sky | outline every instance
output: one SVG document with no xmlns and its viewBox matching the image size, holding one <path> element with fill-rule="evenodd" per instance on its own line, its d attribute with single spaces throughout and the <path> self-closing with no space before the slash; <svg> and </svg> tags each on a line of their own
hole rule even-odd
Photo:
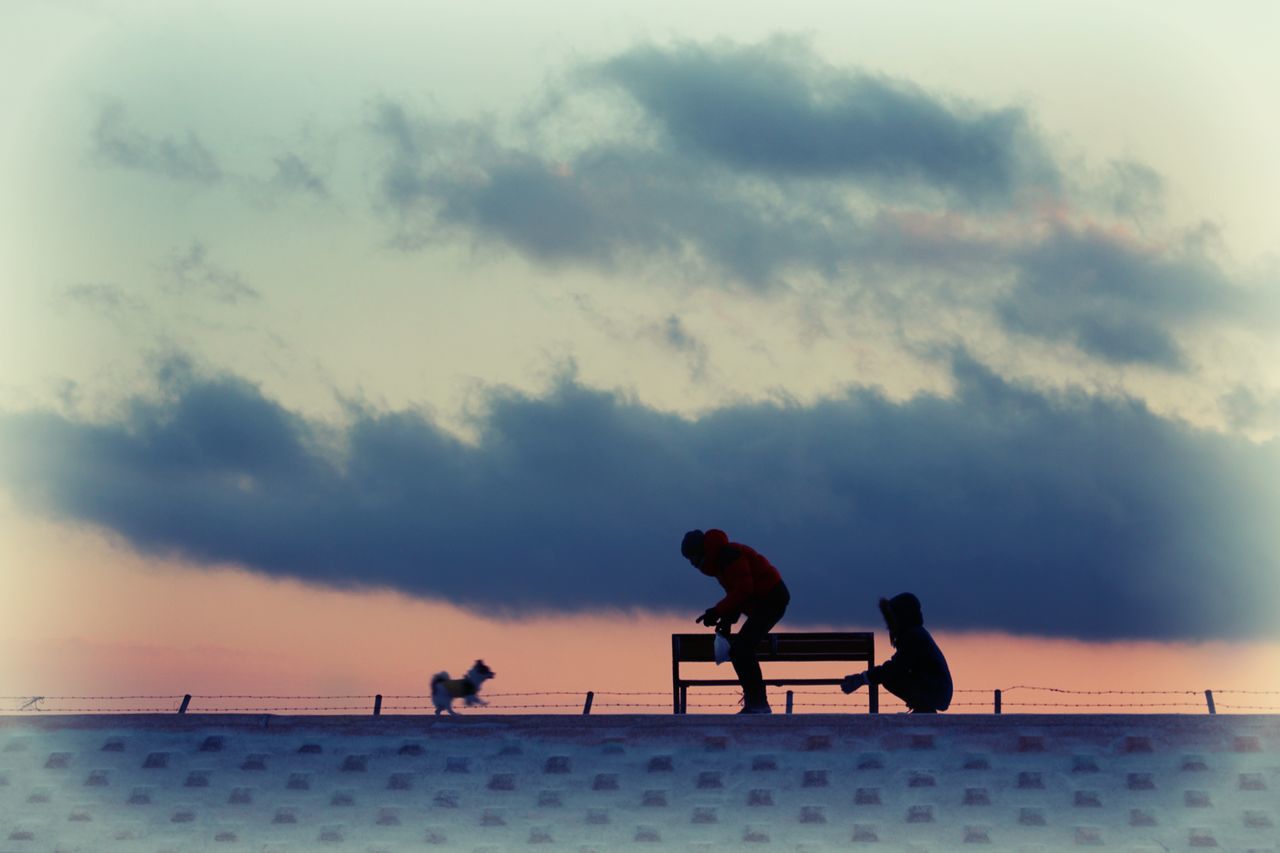
<svg viewBox="0 0 1280 853">
<path fill-rule="evenodd" d="M 794 596 L 783 627 L 878 630 L 877 597 L 913 590 L 963 683 L 984 689 L 1017 684 L 1273 688 L 1280 646 L 1280 244 L 1276 37 L 1280 13 L 1273 4 L 768 3 L 369 3 L 327 10 L 299 3 L 16 2 L 0 18 L 0 510 L 0 693 L 415 690 L 428 675 L 486 657 L 511 691 L 550 682 L 571 689 L 664 689 L 666 634 L 687 629 L 719 591 L 678 556 L 686 529 L 721 527 L 777 564 Z"/>
</svg>

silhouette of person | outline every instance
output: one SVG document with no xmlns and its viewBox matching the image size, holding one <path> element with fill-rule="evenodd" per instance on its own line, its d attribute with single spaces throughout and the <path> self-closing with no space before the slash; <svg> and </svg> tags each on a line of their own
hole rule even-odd
<svg viewBox="0 0 1280 853">
<path fill-rule="evenodd" d="M 695 619 L 729 637 L 731 660 L 743 691 L 743 714 L 771 714 L 756 649 L 758 644 L 782 618 L 790 601 L 790 594 L 778 571 L 765 557 L 746 545 L 730 542 L 725 532 L 718 529 L 688 531 L 682 539 L 681 553 L 702 573 L 717 580 L 725 590 L 726 596 Z M 730 628 L 743 613 L 748 617 L 737 635 L 730 635 Z"/>
<path fill-rule="evenodd" d="M 890 599 L 881 598 L 878 602 L 896 652 L 884 664 L 869 668 L 866 672 L 849 675 L 842 680 L 841 688 L 847 695 L 867 683 L 880 685 L 902 700 L 913 713 L 936 713 L 949 707 L 953 692 L 953 683 L 945 656 L 924 626 L 921 606 L 917 597 L 910 593 L 902 593 Z"/>
</svg>

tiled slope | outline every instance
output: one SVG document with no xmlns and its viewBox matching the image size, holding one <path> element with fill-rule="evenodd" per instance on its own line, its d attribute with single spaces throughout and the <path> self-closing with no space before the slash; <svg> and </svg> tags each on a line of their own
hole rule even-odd
<svg viewBox="0 0 1280 853">
<path fill-rule="evenodd" d="M 52 716 L 0 718 L 0 851 L 231 850 L 761 850 L 1075 850 L 1085 847 L 1131 850 L 1276 850 L 1280 845 L 1280 718 L 1232 716 L 785 716 L 742 718 L 714 716 L 486 716 L 463 717 Z"/>
</svg>

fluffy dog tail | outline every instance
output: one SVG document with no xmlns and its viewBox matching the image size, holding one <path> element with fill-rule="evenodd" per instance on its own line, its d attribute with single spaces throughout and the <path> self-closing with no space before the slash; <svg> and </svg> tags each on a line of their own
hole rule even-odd
<svg viewBox="0 0 1280 853">
<path fill-rule="evenodd" d="M 433 689 L 440 682 L 449 680 L 450 677 L 448 672 L 439 672 L 433 676 L 430 683 Z"/>
</svg>

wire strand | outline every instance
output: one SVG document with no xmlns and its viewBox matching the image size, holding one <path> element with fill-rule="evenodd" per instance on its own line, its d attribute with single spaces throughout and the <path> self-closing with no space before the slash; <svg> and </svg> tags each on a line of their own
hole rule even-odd
<svg viewBox="0 0 1280 853">
<path fill-rule="evenodd" d="M 0 699 L 7 701 L 26 701 L 37 699 L 44 701 L 107 701 L 180 699 L 186 694 L 168 694 L 164 695 L 140 695 L 118 696 L 57 696 L 49 695 L 37 697 L 33 695 L 0 697 Z"/>
<path fill-rule="evenodd" d="M 339 695 L 253 695 L 231 694 L 191 694 L 193 699 L 219 700 L 240 699 L 270 699 L 274 700 L 291 699 L 303 700 L 322 699 L 372 699 L 377 694 Z"/>
<path fill-rule="evenodd" d="M 1140 708 L 1163 707 L 1194 707 L 1199 708 L 1203 707 L 1203 703 L 1178 703 L 1174 702 L 1164 703 L 1050 703 L 1004 702 L 1003 707 L 1041 707 L 1064 708 Z"/>
<path fill-rule="evenodd" d="M 201 713 L 342 712 L 369 713 L 378 694 L 191 694 L 187 712 Z M 131 694 L 125 695 L 7 696 L 0 700 L 24 703 L 12 713 L 27 714 L 52 713 L 173 713 L 187 694 Z M 998 690 L 1004 695 L 1017 691 L 1049 693 L 1067 696 L 1201 696 L 1204 692 L 1225 696 L 1280 696 L 1280 690 L 1227 689 L 1206 691 L 1194 690 L 1082 690 L 1039 685 L 1015 684 Z M 629 697 L 671 697 L 668 690 L 614 691 L 556 690 L 486 694 L 489 699 L 583 696 L 591 693 L 596 700 L 620 697 L 624 701 L 593 701 L 593 708 L 670 708 L 670 702 L 625 701 Z M 1024 701 L 1005 695 L 1002 704 L 1003 708 L 1102 709 L 1204 708 L 1205 702 L 1046 702 Z M 825 688 L 786 689 L 794 707 L 858 709 L 866 707 L 865 697 L 832 702 L 798 700 L 794 697 L 831 697 L 836 685 Z M 686 708 L 707 709 L 733 708 L 734 702 L 715 702 L 716 697 L 741 700 L 740 690 L 698 690 L 691 697 L 686 691 Z M 584 702 L 507 703 L 486 702 L 485 708 L 493 711 L 583 709 Z M 392 694 L 381 698 L 408 704 L 381 705 L 382 711 L 430 712 L 430 695 Z M 1218 710 L 1280 712 L 1280 706 L 1217 702 Z M 111 707 L 108 702 L 169 701 L 170 707 Z M 953 691 L 958 694 L 992 694 L 996 688 L 964 688 Z M 953 707 L 991 707 L 991 702 L 952 702 Z M 881 702 L 897 708 L 896 696 L 882 694 Z M 60 707 L 59 703 L 97 703 L 97 707 Z M 268 704 L 221 706 L 223 702 L 258 701 Z M 767 688 L 769 696 L 778 698 L 784 687 L 772 685 Z M 360 699 L 362 705 L 329 703 Z"/>
<path fill-rule="evenodd" d="M 1203 691 L 1191 690 L 1099 690 L 1095 691 L 1021 685 L 1016 685 L 1001 689 L 1005 693 L 1016 690 L 1024 690 L 1083 695 L 1200 695 Z"/>
</svg>

